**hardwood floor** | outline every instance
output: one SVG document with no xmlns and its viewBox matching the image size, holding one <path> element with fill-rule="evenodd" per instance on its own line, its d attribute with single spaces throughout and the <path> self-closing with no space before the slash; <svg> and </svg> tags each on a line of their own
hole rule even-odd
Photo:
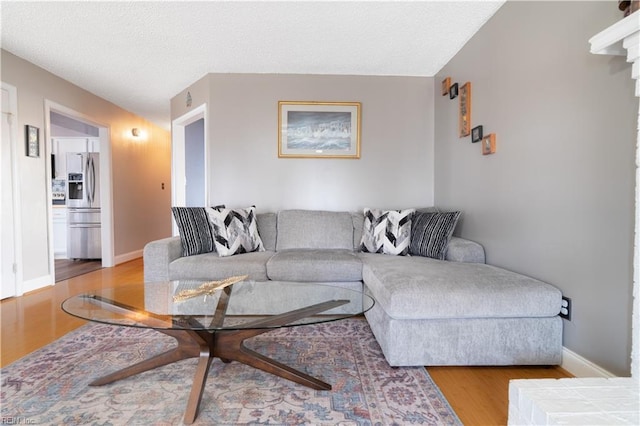
<svg viewBox="0 0 640 426">
<path fill-rule="evenodd" d="M 52 286 L 32 292 L 23 296 L 3 300 L 0 305 L 1 315 L 1 337 L 0 366 L 4 366 L 41 347 L 50 343 L 87 322 L 65 314 L 59 306 L 66 298 L 86 290 L 119 286 L 143 281 L 143 269 L 142 258 L 110 268 L 105 268 L 66 280 L 61 281 Z M 508 408 L 508 384 L 511 379 L 550 378 L 572 377 L 567 372 L 558 367 L 428 367 L 427 370 L 447 399 L 454 410 L 465 425 L 506 425 Z"/>
<path fill-rule="evenodd" d="M 546 366 L 510 367 L 427 367 L 427 371 L 444 395 L 464 425 L 506 425 L 508 414 L 508 393 L 509 379 L 534 379 L 574 377 L 569 373 L 557 366 Z"/>
<path fill-rule="evenodd" d="M 63 313 L 60 307 L 61 303 L 68 297 L 86 290 L 119 286 L 143 281 L 142 258 L 118 266 L 114 268 L 105 268 L 66 280 L 58 282 L 54 285 L 31 292 L 23 296 L 5 299 L 0 303 L 1 333 L 0 366 L 4 366 L 29 353 L 52 342 L 72 330 L 87 322 Z"/>
<path fill-rule="evenodd" d="M 55 277 L 57 282 L 65 280 L 97 270 L 102 268 L 102 260 L 83 260 L 61 259 L 55 259 Z"/>
</svg>

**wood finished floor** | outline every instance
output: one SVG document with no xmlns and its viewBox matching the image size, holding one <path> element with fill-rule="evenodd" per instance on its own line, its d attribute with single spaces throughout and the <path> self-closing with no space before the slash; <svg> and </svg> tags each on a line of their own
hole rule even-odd
<svg viewBox="0 0 640 426">
<path fill-rule="evenodd" d="M 102 268 L 102 260 L 83 260 L 61 259 L 55 259 L 55 277 L 57 282 L 65 280 L 97 270 Z"/>
<path fill-rule="evenodd" d="M 86 290 L 119 286 L 143 281 L 143 267 L 142 258 L 110 268 L 106 268 L 58 282 L 55 286 L 50 286 L 19 297 L 6 299 L 1 302 L 0 366 L 4 366 L 50 343 L 86 322 L 66 314 L 59 308 L 62 301 L 68 297 Z M 506 425 L 508 408 L 508 383 L 512 379 L 553 378 L 572 377 L 567 372 L 558 367 L 427 367 L 428 372 L 441 390 L 464 425 Z"/>
</svg>

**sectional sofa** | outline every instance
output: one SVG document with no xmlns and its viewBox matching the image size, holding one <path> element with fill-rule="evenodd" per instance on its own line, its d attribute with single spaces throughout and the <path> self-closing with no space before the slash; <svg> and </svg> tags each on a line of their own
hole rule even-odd
<svg viewBox="0 0 640 426">
<path fill-rule="evenodd" d="M 223 256 L 220 250 L 190 253 L 185 243 L 185 235 L 199 229 L 203 235 L 208 232 L 205 224 L 182 230 L 183 235 L 150 242 L 144 249 L 144 274 L 146 282 L 174 280 L 214 280 L 242 274 L 257 282 L 276 281 L 314 282 L 360 290 L 372 295 L 376 303 L 365 315 L 389 364 L 394 366 L 481 365 L 553 365 L 561 363 L 562 345 L 561 292 L 554 286 L 526 276 L 485 264 L 484 248 L 475 242 L 455 237 L 445 237 L 447 243 L 441 259 L 407 253 L 383 254 L 363 251 L 363 229 L 367 235 L 372 224 L 363 212 L 338 212 L 303 210 L 284 210 L 279 212 L 254 214 L 255 231 L 259 236 L 259 245 L 253 251 Z M 417 214 L 438 213 L 429 209 L 412 214 L 413 219 Z M 211 226 L 212 238 L 218 237 Z"/>
</svg>

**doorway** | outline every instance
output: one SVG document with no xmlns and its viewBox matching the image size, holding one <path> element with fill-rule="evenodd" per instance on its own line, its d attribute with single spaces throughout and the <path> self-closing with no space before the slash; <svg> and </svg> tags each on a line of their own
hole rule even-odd
<svg viewBox="0 0 640 426">
<path fill-rule="evenodd" d="M 70 268 L 76 271 L 87 271 L 114 266 L 111 173 L 111 150 L 108 126 L 97 122 L 85 115 L 50 101 L 45 101 L 46 139 L 46 155 L 53 160 L 47 163 L 47 186 L 49 197 L 49 236 L 50 246 L 49 257 L 51 270 L 56 282 L 68 275 L 71 259 L 66 259 L 64 254 L 66 243 L 60 244 L 61 235 L 67 236 L 67 226 L 66 203 L 60 204 L 58 191 L 65 188 L 66 172 L 64 168 L 66 151 L 74 151 L 99 153 L 98 180 L 101 188 L 99 192 L 101 225 L 99 233 L 101 242 L 101 260 L 91 262 L 91 267 L 87 269 L 86 262 L 82 261 L 78 268 Z M 57 152 L 60 158 L 52 157 Z M 66 216 L 61 221 L 60 216 Z"/>
<path fill-rule="evenodd" d="M 205 150 L 204 127 L 204 118 L 201 118 L 185 126 L 185 207 L 200 207 L 205 206 L 205 185 L 206 181 L 205 174 Z"/>
<path fill-rule="evenodd" d="M 209 165 L 207 143 L 206 104 L 203 104 L 190 112 L 172 121 L 172 186 L 173 190 L 172 201 L 172 206 L 187 206 L 200 207 L 208 205 L 208 175 Z M 178 235 L 177 226 L 173 220 L 173 234 Z"/>
</svg>

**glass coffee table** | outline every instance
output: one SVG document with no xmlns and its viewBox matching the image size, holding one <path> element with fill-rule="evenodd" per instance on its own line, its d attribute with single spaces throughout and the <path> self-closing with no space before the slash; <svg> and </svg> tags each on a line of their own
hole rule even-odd
<svg viewBox="0 0 640 426">
<path fill-rule="evenodd" d="M 317 390 L 331 390 L 331 385 L 252 350 L 243 345 L 245 340 L 277 328 L 302 326 L 344 319 L 362 314 L 373 307 L 374 299 L 358 290 L 312 283 L 240 281 L 217 290 L 210 290 L 211 283 L 200 281 L 173 281 L 167 282 L 149 283 L 105 289 L 74 296 L 62 302 L 62 309 L 69 314 L 89 321 L 115 325 L 153 329 L 175 338 L 178 344 L 175 348 L 133 365 L 94 380 L 90 386 L 100 386 L 183 359 L 195 357 L 199 358 L 184 418 L 185 425 L 193 423 L 197 415 L 211 361 L 216 357 L 225 362 L 237 361 Z"/>
</svg>

